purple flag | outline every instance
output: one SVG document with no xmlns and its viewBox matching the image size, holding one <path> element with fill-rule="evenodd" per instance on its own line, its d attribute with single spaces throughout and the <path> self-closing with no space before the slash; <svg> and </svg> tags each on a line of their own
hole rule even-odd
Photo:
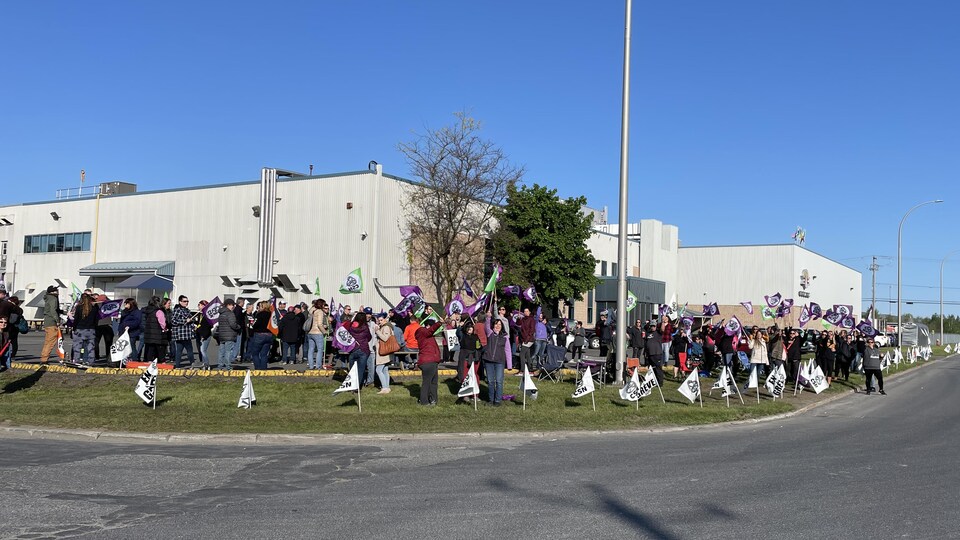
<svg viewBox="0 0 960 540">
<path fill-rule="evenodd" d="M 658 312 L 661 317 L 665 315 L 670 312 L 670 308 L 669 306 L 664 304 L 660 306 Z"/>
<path fill-rule="evenodd" d="M 347 353 L 353 350 L 357 345 L 355 340 L 347 329 L 344 324 L 340 324 L 335 328 L 332 344 L 343 353 Z"/>
<path fill-rule="evenodd" d="M 749 314 L 753 314 L 753 309 L 752 302 L 750 301 L 745 301 L 740 303 L 747 311 Z"/>
<path fill-rule="evenodd" d="M 536 289 L 532 284 L 529 287 L 523 290 L 523 298 L 532 303 L 537 303 L 538 301 Z"/>
<path fill-rule="evenodd" d="M 462 313 L 466 310 L 461 297 L 458 293 L 445 307 L 445 310 L 448 316 L 457 313 Z"/>
<path fill-rule="evenodd" d="M 516 285 L 510 285 L 502 287 L 502 293 L 504 297 L 516 297 L 520 296 L 521 292 L 520 287 Z"/>
<path fill-rule="evenodd" d="M 110 318 L 118 314 L 120 310 L 122 304 L 122 300 L 114 300 L 112 301 L 103 302 L 100 306 L 99 313 L 100 311 L 100 319 Z"/>
<path fill-rule="evenodd" d="M 876 330 L 868 320 L 862 320 L 855 328 L 864 335 L 868 337 L 872 337 L 878 334 Z"/>
<path fill-rule="evenodd" d="M 415 285 L 410 285 L 406 286 L 401 286 L 399 289 L 402 297 L 408 297 L 411 293 L 415 293 L 422 298 L 423 293 L 420 287 Z"/>
<path fill-rule="evenodd" d="M 809 310 L 806 304 L 801 308 L 801 312 L 798 320 L 800 328 L 803 328 L 811 319 Z"/>
<path fill-rule="evenodd" d="M 463 277 L 463 288 L 465 293 L 471 298 L 475 298 L 475 295 L 473 291 L 465 277 Z"/>
<path fill-rule="evenodd" d="M 209 324 L 213 325 L 217 323 L 219 318 L 219 311 L 222 306 L 222 303 L 218 295 L 204 307 L 202 315 L 207 320 Z"/>
<path fill-rule="evenodd" d="M 739 320 L 736 316 L 732 316 L 730 320 L 725 324 L 724 328 L 724 332 L 729 336 L 733 336 L 737 334 L 741 331 L 742 326 Z"/>
<path fill-rule="evenodd" d="M 815 320 L 821 318 L 823 315 L 821 307 L 816 302 L 811 302 L 809 310 L 810 317 Z"/>
<path fill-rule="evenodd" d="M 497 273 L 496 272 L 497 278 L 496 282 L 499 283 L 501 280 L 503 276 L 503 272 L 504 272 L 502 265 L 501 266 L 498 262 L 496 265 Z"/>
<path fill-rule="evenodd" d="M 833 311 L 837 312 L 844 317 L 853 315 L 852 305 L 836 305 L 836 303 L 833 307 Z"/>
<path fill-rule="evenodd" d="M 469 306 L 464 309 L 464 313 L 472 317 L 476 314 L 475 313 L 483 308 L 488 299 L 488 295 L 485 293 L 480 296 L 480 297 L 473 305 Z"/>
<path fill-rule="evenodd" d="M 844 316 L 841 314 L 832 310 L 829 310 L 824 314 L 823 319 L 831 325 L 839 325 L 842 320 Z"/>
<path fill-rule="evenodd" d="M 709 304 L 703 306 L 703 315 L 709 317 L 718 316 L 720 313 L 718 306 L 716 302 Z"/>
<path fill-rule="evenodd" d="M 764 296 L 766 302 L 768 307 L 777 307 L 781 303 L 782 297 L 779 292 L 774 295 L 770 296 Z"/>
<path fill-rule="evenodd" d="M 783 299 L 781 304 L 786 308 L 789 309 L 793 307 L 794 305 L 794 300 L 793 298 L 789 298 L 787 299 Z"/>
<path fill-rule="evenodd" d="M 422 303 L 423 305 L 423 300 L 421 295 L 415 291 L 411 291 L 398 303 L 394 309 L 395 313 L 402 317 L 409 317 L 411 313 L 417 310 Z"/>
<path fill-rule="evenodd" d="M 848 315 L 843 318 L 840 323 L 840 327 L 846 329 L 853 329 L 855 326 L 855 321 L 853 317 Z"/>
<path fill-rule="evenodd" d="M 777 318 L 782 318 L 789 314 L 792 309 L 784 303 L 781 303 L 777 310 L 776 314 Z"/>
</svg>

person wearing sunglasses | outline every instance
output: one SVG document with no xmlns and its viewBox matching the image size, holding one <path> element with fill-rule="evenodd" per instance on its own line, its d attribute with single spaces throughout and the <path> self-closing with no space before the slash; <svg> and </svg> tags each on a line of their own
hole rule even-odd
<svg viewBox="0 0 960 540">
<path fill-rule="evenodd" d="M 873 337 L 869 337 L 866 342 L 866 346 L 863 357 L 863 367 L 865 374 L 866 395 L 870 395 L 873 391 L 872 386 L 872 378 L 876 378 L 880 395 L 886 395 L 883 386 L 883 381 L 881 367 L 881 358 L 879 349 L 877 348 Z"/>
</svg>

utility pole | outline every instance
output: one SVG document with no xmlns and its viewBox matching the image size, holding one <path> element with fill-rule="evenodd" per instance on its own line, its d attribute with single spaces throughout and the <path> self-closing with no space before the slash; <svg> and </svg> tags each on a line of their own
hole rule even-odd
<svg viewBox="0 0 960 540">
<path fill-rule="evenodd" d="M 872 263 L 868 269 L 872 272 L 872 293 L 871 306 L 874 310 L 874 318 L 876 318 L 876 273 L 879 268 L 877 264 L 877 257 L 873 255 L 872 259 Z"/>
</svg>

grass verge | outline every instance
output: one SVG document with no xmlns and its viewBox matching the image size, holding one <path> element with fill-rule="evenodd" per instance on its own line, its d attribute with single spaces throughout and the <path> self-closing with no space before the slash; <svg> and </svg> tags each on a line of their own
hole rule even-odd
<svg viewBox="0 0 960 540">
<path fill-rule="evenodd" d="M 368 390 L 361 395 L 363 412 L 358 411 L 355 394 L 331 394 L 339 383 L 331 380 L 273 377 L 253 379 L 258 402 L 250 411 L 236 407 L 241 389 L 241 379 L 202 377 L 160 377 L 158 384 L 158 404 L 155 410 L 143 404 L 133 392 L 138 377 L 56 373 L 40 371 L 10 371 L 0 374 L 0 421 L 10 424 L 144 432 L 231 433 L 355 433 L 478 432 L 630 429 L 703 424 L 755 418 L 791 411 L 831 394 L 863 386 L 863 376 L 854 375 L 849 382 L 838 381 L 820 397 L 807 390 L 796 397 L 788 389 L 785 399 L 773 401 L 764 390 L 759 405 L 753 389 L 745 396 L 743 405 L 734 397 L 728 406 L 717 390 L 708 396 L 714 379 L 701 378 L 704 408 L 688 402 L 677 392 L 678 382 L 667 380 L 663 389 L 665 404 L 656 391 L 637 405 L 621 400 L 616 386 L 597 388 L 595 412 L 589 396 L 572 399 L 573 381 L 558 382 L 540 381 L 538 400 L 528 400 L 526 412 L 519 402 L 506 401 L 497 409 L 481 403 L 475 412 L 472 405 L 457 401 L 455 379 L 440 381 L 440 402 L 435 408 L 417 405 L 421 382 L 417 379 L 395 381 L 390 394 L 380 395 Z M 504 393 L 519 396 L 519 377 L 506 376 Z M 487 386 L 481 384 L 481 397 L 485 399 Z"/>
</svg>

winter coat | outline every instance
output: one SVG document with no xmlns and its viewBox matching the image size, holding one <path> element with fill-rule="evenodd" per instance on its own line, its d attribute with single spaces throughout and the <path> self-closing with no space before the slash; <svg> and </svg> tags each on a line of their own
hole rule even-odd
<svg viewBox="0 0 960 540">
<path fill-rule="evenodd" d="M 242 328 L 236 317 L 235 311 L 224 306 L 220 307 L 216 335 L 219 343 L 235 341 Z"/>
<path fill-rule="evenodd" d="M 662 361 L 663 354 L 662 343 L 662 336 L 658 331 L 654 330 L 655 331 L 647 333 L 644 348 L 645 355 L 649 360 Z"/>
<path fill-rule="evenodd" d="M 585 344 L 585 328 L 580 327 L 573 330 L 574 337 L 573 346 L 576 347 L 583 347 Z"/>
<path fill-rule="evenodd" d="M 345 323 L 344 326 L 355 340 L 358 349 L 364 353 L 369 355 L 371 351 L 370 342 L 373 337 L 367 324 L 360 325 L 356 322 Z"/>
<path fill-rule="evenodd" d="M 272 314 L 269 310 L 262 310 L 256 312 L 254 316 L 254 322 L 251 327 L 251 333 L 271 333 L 269 329 L 269 325 Z"/>
<path fill-rule="evenodd" d="M 86 317 L 82 316 L 82 307 L 78 306 L 75 313 L 74 328 L 79 330 L 84 329 L 95 329 L 100 319 L 100 314 L 98 305 L 94 303 Z"/>
<path fill-rule="evenodd" d="M 522 318 L 520 322 L 520 329 L 521 341 L 524 343 L 529 343 L 535 341 L 536 327 L 537 322 L 533 315 Z"/>
<path fill-rule="evenodd" d="M 143 312 L 138 308 L 126 309 L 121 312 L 118 327 L 121 333 L 126 329 L 129 333 L 131 339 L 140 337 L 144 331 L 143 324 L 144 323 Z"/>
<path fill-rule="evenodd" d="M 464 334 L 461 340 L 460 347 L 461 346 L 459 360 L 469 362 L 478 360 L 481 347 L 479 336 L 476 332 L 469 334 Z"/>
<path fill-rule="evenodd" d="M 313 307 L 309 307 L 308 313 L 312 320 L 312 324 L 307 334 L 315 335 L 319 334 L 328 335 L 330 332 L 330 327 L 327 314 L 321 309 L 317 309 Z"/>
<path fill-rule="evenodd" d="M 192 340 L 195 336 L 195 328 L 194 324 L 191 320 L 191 314 L 190 310 L 178 304 L 172 309 L 171 324 L 171 338 L 176 341 Z"/>
<path fill-rule="evenodd" d="M 44 298 L 44 313 L 43 324 L 44 328 L 56 328 L 59 324 L 61 311 L 60 309 L 59 294 L 47 293 Z"/>
<path fill-rule="evenodd" d="M 430 363 L 439 363 L 441 358 L 440 351 L 436 341 L 433 336 L 436 331 L 444 324 L 440 320 L 429 327 L 421 327 L 417 329 L 415 336 L 420 347 L 418 355 L 417 364 L 422 365 Z"/>
<path fill-rule="evenodd" d="M 158 308 L 148 305 L 143 311 L 143 335 L 145 344 L 161 345 L 163 340 L 162 335 L 163 332 L 157 315 L 163 311 Z"/>
<path fill-rule="evenodd" d="M 635 348 L 642 348 L 644 345 L 644 339 L 643 330 L 635 326 L 627 328 L 627 334 L 630 347 Z"/>
<path fill-rule="evenodd" d="M 197 327 L 196 332 L 196 336 L 202 341 L 207 339 L 212 336 L 212 326 L 205 316 L 201 315 L 200 318 L 200 323 Z"/>
<path fill-rule="evenodd" d="M 767 365 L 769 364 L 767 347 L 767 342 L 759 337 L 756 339 L 749 339 L 749 343 L 751 348 L 752 353 L 750 359 L 750 364 L 758 364 Z"/>
<path fill-rule="evenodd" d="M 382 343 L 384 343 L 389 340 L 390 336 L 395 336 L 393 325 L 389 321 L 377 328 L 376 335 L 378 346 Z M 390 363 L 391 355 L 378 355 L 376 357 L 376 365 L 382 365 Z"/>
<path fill-rule="evenodd" d="M 281 341 L 288 343 L 295 343 L 299 342 L 305 319 L 303 314 L 289 313 L 280 320 L 278 335 Z"/>
<path fill-rule="evenodd" d="M 486 332 L 487 334 L 487 344 L 483 354 L 483 360 L 491 363 L 502 364 L 506 364 L 506 352 L 508 345 L 508 338 L 505 332 L 495 333 L 489 325 L 492 318 L 488 316 Z"/>
</svg>

